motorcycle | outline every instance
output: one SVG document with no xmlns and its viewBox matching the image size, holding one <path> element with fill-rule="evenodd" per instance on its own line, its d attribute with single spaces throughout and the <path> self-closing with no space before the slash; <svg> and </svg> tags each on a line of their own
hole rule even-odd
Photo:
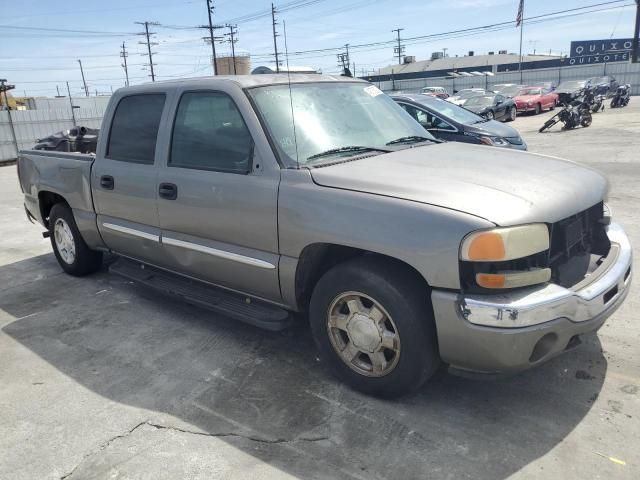
<svg viewBox="0 0 640 480">
<path fill-rule="evenodd" d="M 624 85 L 620 85 L 617 89 L 611 101 L 610 106 L 612 108 L 623 107 L 629 104 L 630 99 L 630 95 L 631 87 L 628 83 Z"/>
<path fill-rule="evenodd" d="M 578 97 L 569 103 L 564 105 L 556 114 L 546 121 L 539 131 L 541 133 L 560 122 L 564 123 L 563 124 L 562 130 L 569 130 L 581 126 L 586 128 L 590 126 L 592 122 L 592 117 L 593 93 L 588 89 L 584 89 Z"/>
<path fill-rule="evenodd" d="M 592 113 L 596 113 L 602 111 L 604 111 L 605 107 L 604 103 L 606 99 L 606 95 L 600 94 L 594 96 L 592 101 L 590 102 L 591 106 L 591 111 Z"/>
</svg>

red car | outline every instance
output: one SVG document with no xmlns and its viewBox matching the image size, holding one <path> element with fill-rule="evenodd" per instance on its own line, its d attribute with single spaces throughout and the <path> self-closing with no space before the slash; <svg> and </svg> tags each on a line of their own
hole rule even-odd
<svg viewBox="0 0 640 480">
<path fill-rule="evenodd" d="M 552 110 L 558 103 L 558 95 L 555 93 L 543 87 L 525 87 L 513 99 L 516 105 L 517 112 L 528 112 L 532 111 L 538 114 L 546 109 Z"/>
</svg>

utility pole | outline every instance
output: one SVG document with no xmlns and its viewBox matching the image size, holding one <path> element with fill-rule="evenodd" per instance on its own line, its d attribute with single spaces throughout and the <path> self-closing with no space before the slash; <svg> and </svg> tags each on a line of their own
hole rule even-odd
<svg viewBox="0 0 640 480">
<path fill-rule="evenodd" d="M 237 75 L 236 68 L 235 45 L 237 41 L 236 34 L 237 36 L 237 25 L 226 24 L 226 27 L 229 28 L 229 33 L 225 33 L 224 35 L 229 37 L 228 41 L 231 45 L 232 52 L 233 68 L 234 75 Z"/>
<path fill-rule="evenodd" d="M 640 0 L 636 0 L 636 14 L 634 34 L 633 40 L 632 51 L 632 63 L 638 63 L 638 48 L 639 48 L 638 44 L 640 41 Z"/>
<path fill-rule="evenodd" d="M 82 63 L 80 59 L 77 60 L 79 64 L 83 82 L 85 94 L 88 98 L 89 94 L 83 71 Z"/>
<path fill-rule="evenodd" d="M 401 39 L 400 34 L 401 31 L 405 29 L 402 28 L 398 28 L 391 31 L 393 32 L 397 32 L 397 47 L 394 48 L 394 54 L 396 54 L 398 58 L 398 64 L 402 64 L 402 55 L 404 51 L 404 47 L 401 43 Z"/>
<path fill-rule="evenodd" d="M 212 19 L 214 8 L 213 4 L 213 0 L 206 0 L 208 13 L 208 26 L 202 26 L 199 28 L 205 28 L 209 30 L 209 37 L 203 37 L 204 41 L 208 41 L 211 43 L 212 55 L 212 59 L 213 71 L 214 75 L 218 75 L 217 68 L 217 57 L 215 47 L 215 41 L 224 39 L 221 37 L 215 37 L 215 29 L 225 28 L 223 27 L 214 25 Z"/>
<path fill-rule="evenodd" d="M 120 56 L 123 60 L 123 62 L 122 66 L 124 69 L 126 80 L 125 86 L 129 87 L 129 80 L 128 73 L 127 60 L 128 54 L 126 50 L 125 43 L 124 41 L 122 44 L 122 51 L 120 52 Z"/>
<path fill-rule="evenodd" d="M 57 96 L 60 97 L 60 95 L 59 86 L 57 85 L 56 84 Z"/>
<path fill-rule="evenodd" d="M 276 31 L 276 20 L 275 16 L 276 10 L 273 3 L 271 5 L 272 24 L 273 34 L 274 49 L 276 68 L 276 72 L 278 73 L 280 72 L 279 67 L 279 62 L 278 53 L 277 42 L 276 38 L 278 35 Z"/>
<path fill-rule="evenodd" d="M 77 126 L 75 117 L 74 108 L 71 95 L 69 84 L 67 81 L 66 84 L 68 93 L 69 103 L 70 101 L 71 110 L 72 120 L 74 127 Z"/>
<path fill-rule="evenodd" d="M 138 35 L 146 35 L 146 42 L 142 41 L 138 42 L 139 44 L 146 45 L 148 52 L 149 64 L 151 75 L 152 82 L 155 82 L 154 66 L 151 47 L 159 44 L 156 42 L 151 42 L 150 37 L 151 35 L 155 35 L 155 32 L 149 32 L 149 26 L 156 26 L 160 24 L 157 22 L 152 22 L 147 21 L 143 22 L 133 22 L 136 24 L 144 25 L 145 29 L 145 32 L 138 33 Z"/>
<path fill-rule="evenodd" d="M 19 148 L 17 138 L 14 127 L 13 122 L 11 111 L 8 100 L 7 91 L 15 88 L 15 85 L 10 85 L 6 84 L 7 80 L 5 79 L 0 79 L 0 95 L 4 94 L 4 96 L 10 128 L 11 133 L 14 144 L 16 151 L 16 159 L 19 153 Z M 2 103 L 0 100 L 0 104 Z"/>
</svg>

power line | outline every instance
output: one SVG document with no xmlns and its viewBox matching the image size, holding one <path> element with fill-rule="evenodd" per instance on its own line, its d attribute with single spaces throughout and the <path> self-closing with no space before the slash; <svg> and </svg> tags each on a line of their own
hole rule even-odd
<svg viewBox="0 0 640 480">
<path fill-rule="evenodd" d="M 235 76 L 237 73 L 236 66 L 235 43 L 239 40 L 236 38 L 237 32 L 237 25 L 231 25 L 229 24 L 225 26 L 229 29 L 229 33 L 225 33 L 224 35 L 229 37 L 229 40 L 227 40 L 231 45 L 233 65 L 233 72 Z"/>
<path fill-rule="evenodd" d="M 81 60 L 80 59 L 76 60 L 78 61 L 80 68 L 83 84 L 84 86 L 85 96 L 89 96 L 87 85 L 86 83 L 84 74 Z"/>
<path fill-rule="evenodd" d="M 126 81 L 125 85 L 128 87 L 129 85 L 129 77 L 128 73 L 127 60 L 128 54 L 126 50 L 125 43 L 124 41 L 122 44 L 122 51 L 120 52 L 120 56 L 123 60 L 123 62 L 122 66 L 124 69 Z"/>
<path fill-rule="evenodd" d="M 273 35 L 274 51 L 276 67 L 276 72 L 279 73 L 279 60 L 278 56 L 277 37 L 278 35 L 276 31 L 276 20 L 275 13 L 276 15 L 276 10 L 273 3 L 271 3 L 271 9 L 272 25 Z"/>
<path fill-rule="evenodd" d="M 405 48 L 403 44 L 402 46 L 400 32 L 405 29 L 401 28 L 397 28 L 397 29 L 392 30 L 392 32 L 397 32 L 397 45 L 394 49 L 394 53 L 397 55 L 398 59 L 398 64 L 402 64 L 402 57 Z"/>
<path fill-rule="evenodd" d="M 153 22 L 146 21 L 142 22 L 133 22 L 137 24 L 144 25 L 145 29 L 145 32 L 138 33 L 138 35 L 146 35 L 146 41 L 137 42 L 147 46 L 149 62 L 150 71 L 150 75 L 153 83 L 155 82 L 155 78 L 153 58 L 151 46 L 159 44 L 156 42 L 151 42 L 150 37 L 151 35 L 155 35 L 155 32 L 149 32 L 149 25 L 156 26 L 160 24 L 157 22 Z"/>
</svg>

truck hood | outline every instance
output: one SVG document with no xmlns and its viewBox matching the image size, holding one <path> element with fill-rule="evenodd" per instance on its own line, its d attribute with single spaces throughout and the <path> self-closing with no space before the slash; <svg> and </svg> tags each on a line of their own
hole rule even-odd
<svg viewBox="0 0 640 480">
<path fill-rule="evenodd" d="M 385 196 L 434 205 L 475 215 L 499 225 L 513 225 L 532 222 L 556 222 L 596 204 L 606 197 L 608 186 L 606 178 L 594 170 L 573 162 L 551 157 L 495 147 L 469 145 L 453 142 L 418 147 L 311 169 L 311 174 L 315 183 L 322 186 Z"/>
</svg>

